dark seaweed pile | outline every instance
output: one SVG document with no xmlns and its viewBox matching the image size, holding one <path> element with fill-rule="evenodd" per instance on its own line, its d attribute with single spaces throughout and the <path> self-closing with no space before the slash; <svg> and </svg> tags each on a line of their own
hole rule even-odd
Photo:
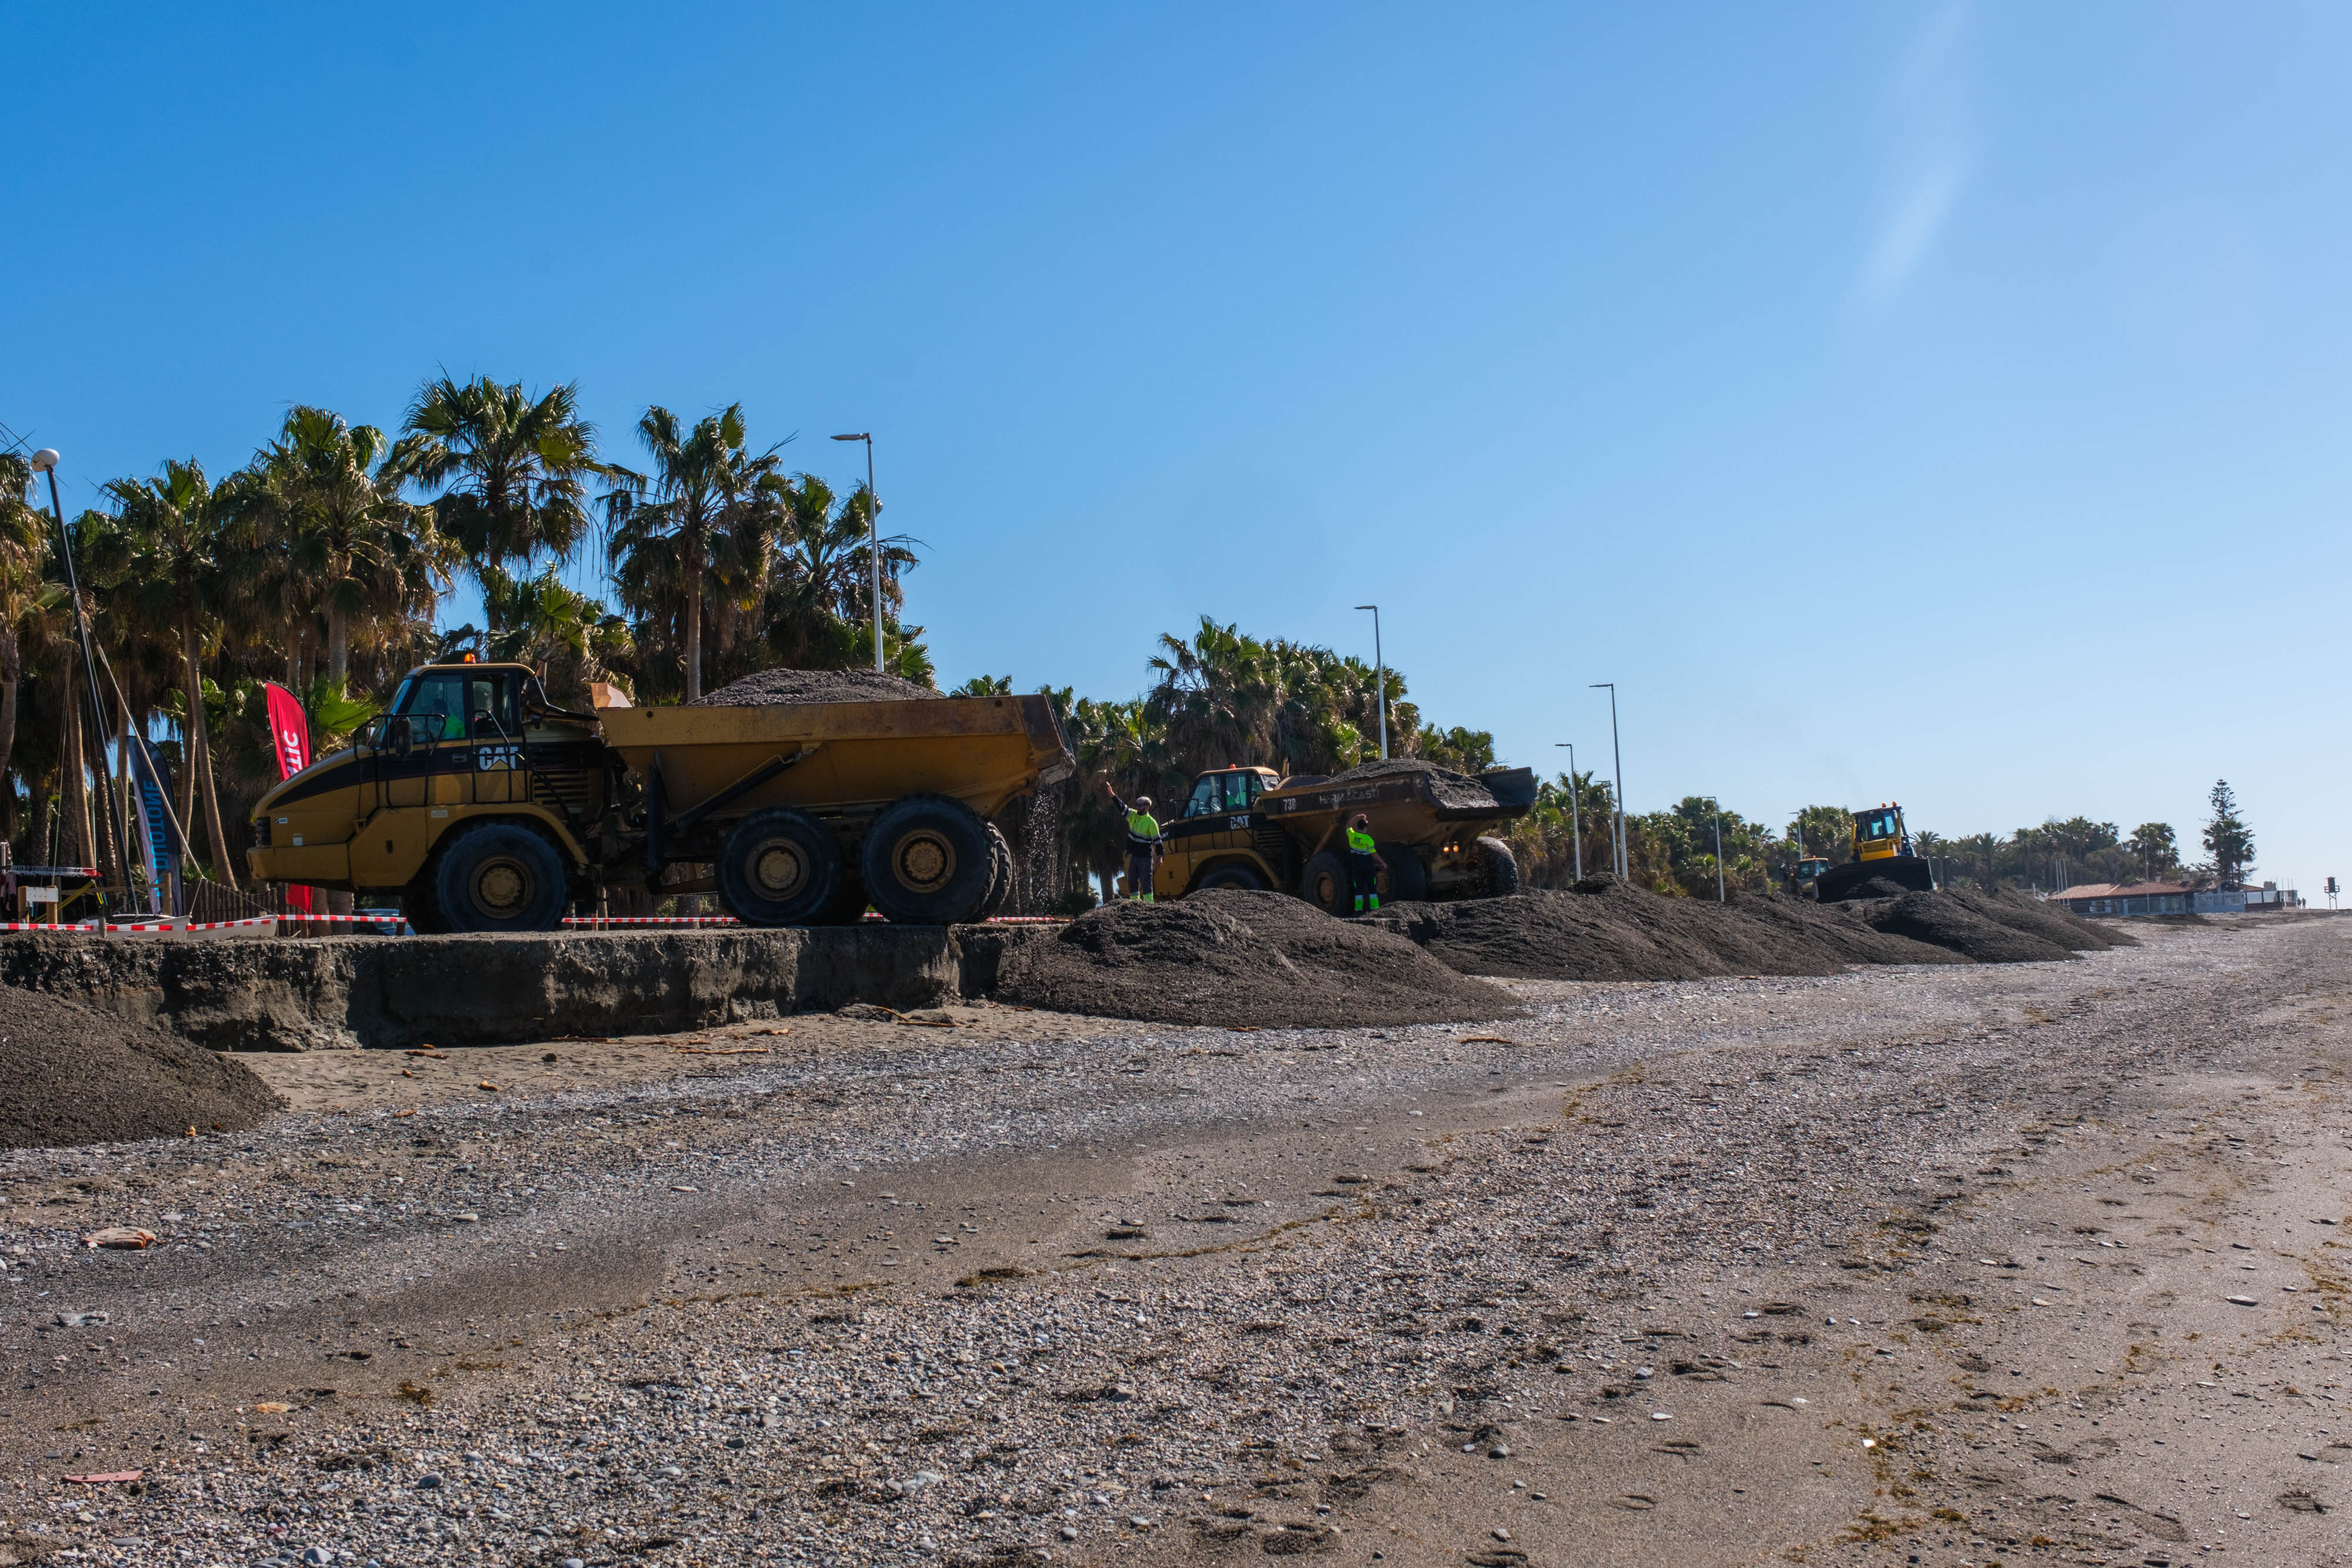
<svg viewBox="0 0 2352 1568">
<path fill-rule="evenodd" d="M 240 1131 L 257 1123 L 281 1103 L 272 1091 L 241 1064 L 162 1030 L 33 991 L 0 987 L 0 1147 L 66 1146 L 185 1135 L 188 1132 Z"/>
<path fill-rule="evenodd" d="M 1496 1018 L 1517 1007 L 1507 992 L 1461 975 L 1393 932 L 1368 923 L 1333 919 L 1303 901 L 1278 893 L 1223 891 L 1196 893 L 1177 903 L 1108 904 L 1070 922 L 1052 939 L 1024 946 L 1005 956 L 995 992 L 998 1000 L 1062 1011 L 1179 1024 L 1331 1027 L 1455 1022 Z"/>
<path fill-rule="evenodd" d="M 1767 895 L 1742 897 L 1720 904 L 1709 899 L 1670 899 L 1597 877 L 1565 892 L 1538 891 L 1506 898 L 1391 906 L 1374 918 L 1461 973 L 1511 977 L 1591 980 L 1667 980 L 1743 974 L 1826 975 L 1861 965 L 2042 961 L 2132 941 L 2040 903 L 2011 895 L 1903 892 L 1899 896 L 1827 904 Z"/>
</svg>

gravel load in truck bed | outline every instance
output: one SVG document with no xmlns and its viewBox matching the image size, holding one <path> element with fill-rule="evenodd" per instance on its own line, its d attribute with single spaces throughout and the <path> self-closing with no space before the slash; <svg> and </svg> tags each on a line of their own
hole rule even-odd
<svg viewBox="0 0 2352 1568">
<path fill-rule="evenodd" d="M 153 1028 L 31 991 L 0 987 L 0 1147 L 66 1146 L 184 1136 L 189 1132 L 240 1131 L 256 1125 L 279 1104 L 278 1097 L 243 1065 Z"/>
<path fill-rule="evenodd" d="M 1282 894 L 1220 890 L 1194 894 L 1178 903 L 1108 904 L 1070 922 L 1052 940 L 1025 946 L 1005 958 L 995 994 L 999 1001 L 1069 1012 L 1170 1023 L 1268 1027 L 1351 1027 L 1489 1019 L 1517 1009 L 1510 995 L 1456 972 L 1392 931 L 1370 924 L 1334 919 L 1302 901 Z"/>
<path fill-rule="evenodd" d="M 1343 787 L 1415 773 L 1428 775 L 1431 795 L 1437 804 L 1450 809 L 1502 811 L 1502 807 L 1486 785 L 1478 779 L 1417 758 L 1391 758 L 1365 763 L 1321 781 L 1328 787 Z"/>
<path fill-rule="evenodd" d="M 827 703 L 936 699 L 943 693 L 898 676 L 868 671 L 808 670 L 776 668 L 752 674 L 701 696 L 692 706 L 792 706 Z"/>
</svg>

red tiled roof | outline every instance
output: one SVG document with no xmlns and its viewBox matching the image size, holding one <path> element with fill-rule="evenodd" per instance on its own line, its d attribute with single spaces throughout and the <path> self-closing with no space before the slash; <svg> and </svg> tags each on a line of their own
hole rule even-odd
<svg viewBox="0 0 2352 1568">
<path fill-rule="evenodd" d="M 2180 895 L 2191 891 L 2187 885 L 2162 882 L 2145 882 L 2132 884 L 2080 884 L 2052 894 L 2053 899 L 2063 901 Z"/>
</svg>

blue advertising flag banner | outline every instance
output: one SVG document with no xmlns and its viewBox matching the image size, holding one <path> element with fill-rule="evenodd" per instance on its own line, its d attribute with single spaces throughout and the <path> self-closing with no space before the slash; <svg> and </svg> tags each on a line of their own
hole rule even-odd
<svg viewBox="0 0 2352 1568">
<path fill-rule="evenodd" d="M 173 913 L 177 914 L 180 865 L 184 848 L 169 806 L 169 782 L 161 762 L 155 758 L 144 737 L 133 734 L 131 758 L 133 783 L 146 849 L 151 908 L 162 912 L 167 889 L 172 896 Z"/>
</svg>

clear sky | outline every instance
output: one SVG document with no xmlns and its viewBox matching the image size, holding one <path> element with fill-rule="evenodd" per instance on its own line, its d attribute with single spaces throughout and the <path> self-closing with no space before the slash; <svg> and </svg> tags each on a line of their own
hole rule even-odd
<svg viewBox="0 0 2352 1568">
<path fill-rule="evenodd" d="M 984 672 L 1108 697 L 1139 693 L 1154 637 L 1200 617 L 1370 653 L 1369 601 L 1382 603 L 1385 648 L 1430 719 L 1492 729 L 1508 761 L 1606 758 L 1605 679 L 1620 683 L 1626 795 L 1635 810 L 1697 792 L 1779 823 L 1799 804 L 1905 801 L 1916 827 L 2004 832 L 2053 813 L 2195 829 L 2217 775 L 2237 786 L 2269 876 L 2348 875 L 2341 666 L 2326 653 L 2343 577 L 2352 404 L 2352 10 L 2331 5 L 1857 4 L 1802 5 L 48 6 L 15 12 L 5 132 L 16 223 L 0 258 L 9 365 L 0 420 L 65 454 L 68 507 L 173 455 L 234 467 L 301 401 L 390 426 L 436 365 L 544 386 L 575 379 L 618 458 L 646 402 L 697 413 L 736 400 L 792 463 L 846 482 L 859 461 L 826 434 L 873 429 L 887 523 L 925 541 L 910 604 L 948 683 Z"/>
</svg>

